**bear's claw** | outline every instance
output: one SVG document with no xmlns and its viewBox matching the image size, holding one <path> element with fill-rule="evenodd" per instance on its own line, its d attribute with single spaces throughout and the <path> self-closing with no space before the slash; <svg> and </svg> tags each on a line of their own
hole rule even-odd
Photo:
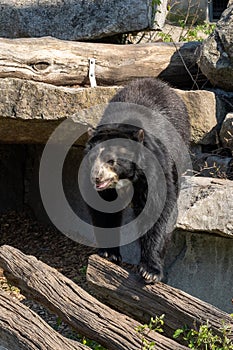
<svg viewBox="0 0 233 350">
<path fill-rule="evenodd" d="M 122 260 L 121 255 L 113 251 L 109 250 L 104 250 L 100 249 L 98 253 L 100 256 L 106 259 L 107 259 L 112 262 L 117 264 L 121 263 Z"/>
<path fill-rule="evenodd" d="M 147 267 L 143 265 L 139 265 L 139 273 L 142 277 L 146 283 L 155 283 L 161 281 L 163 277 L 163 275 L 161 271 L 157 269 L 152 269 Z"/>
</svg>

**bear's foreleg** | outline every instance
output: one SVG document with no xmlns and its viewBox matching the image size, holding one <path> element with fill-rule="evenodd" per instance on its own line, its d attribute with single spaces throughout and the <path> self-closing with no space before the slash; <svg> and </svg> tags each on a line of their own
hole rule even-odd
<svg viewBox="0 0 233 350">
<path fill-rule="evenodd" d="M 114 213 L 106 213 L 89 207 L 89 211 L 91 216 L 94 232 L 96 243 L 96 245 L 99 249 L 98 253 L 101 257 L 106 258 L 115 263 L 121 262 L 121 258 L 119 246 L 120 242 L 120 230 L 122 219 L 122 213 L 121 211 Z M 113 200 L 116 195 L 114 190 L 106 190 L 108 191 L 103 191 L 98 194 L 105 200 L 109 201 Z M 118 234 L 114 234 L 114 238 L 113 236 L 111 240 L 112 228 L 117 228 Z M 112 241 L 113 243 L 111 247 Z"/>
</svg>

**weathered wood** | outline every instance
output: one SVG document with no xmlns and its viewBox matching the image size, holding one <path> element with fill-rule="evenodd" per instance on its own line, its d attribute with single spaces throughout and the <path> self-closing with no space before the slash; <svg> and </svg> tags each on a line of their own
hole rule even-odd
<svg viewBox="0 0 233 350">
<path fill-rule="evenodd" d="M 3 245 L 0 249 L 0 265 L 4 270 L 9 280 L 14 283 L 30 297 L 44 305 L 59 316 L 80 333 L 90 338 L 95 340 L 110 350 L 140 350 L 141 342 L 134 328 L 141 324 L 132 319 L 113 310 L 101 303 L 70 280 L 62 275 L 54 269 L 39 261 L 34 257 L 25 255 L 15 248 Z M 148 341 L 156 341 L 156 349 L 171 350 L 177 350 L 188 349 L 174 341 L 154 332 L 150 332 L 148 336 Z"/>
<path fill-rule="evenodd" d="M 185 325 L 192 327 L 201 323 L 207 320 L 213 329 L 217 334 L 222 325 L 223 320 L 233 329 L 233 322 L 231 317 L 226 313 L 209 304 L 198 299 L 184 292 L 162 283 L 158 283 L 154 285 L 143 285 L 138 276 L 128 270 L 114 264 L 101 258 L 97 255 L 94 255 L 89 258 L 89 262 L 87 272 L 87 278 L 90 285 L 96 294 L 105 302 L 128 315 L 133 317 L 141 322 L 148 322 L 151 317 L 159 316 L 165 313 L 165 334 L 171 336 L 177 328 L 181 328 Z M 233 333 L 230 337 L 233 338 Z"/>
<path fill-rule="evenodd" d="M 178 87 L 192 86 L 193 84 L 180 56 L 181 55 L 187 67 L 194 78 L 199 82 L 203 80 L 203 76 L 198 72 L 196 63 L 200 44 L 195 42 L 174 44 L 170 43 L 161 43 L 130 45 L 118 45 L 74 42 L 64 41 L 48 37 L 42 38 L 8 39 L 0 39 L 0 77 L 13 77 L 27 79 L 59 85 L 72 85 L 77 84 L 82 85 L 89 84 L 88 72 L 89 70 L 89 58 L 96 58 L 96 63 L 95 74 L 98 85 L 123 85 L 133 79 L 143 77 L 160 77 L 174 84 Z M 175 52 L 178 48 L 179 52 Z"/>
<path fill-rule="evenodd" d="M 0 344 L 10 350 L 53 350 L 57 349 L 68 350 L 72 350 L 79 349 L 88 350 L 89 347 L 68 339 L 62 336 L 54 330 L 33 311 L 15 299 L 11 297 L 4 292 L 0 290 Z"/>
</svg>

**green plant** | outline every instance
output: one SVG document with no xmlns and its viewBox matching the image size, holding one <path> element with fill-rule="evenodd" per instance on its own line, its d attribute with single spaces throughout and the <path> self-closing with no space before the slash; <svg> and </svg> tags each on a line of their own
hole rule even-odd
<svg viewBox="0 0 233 350">
<path fill-rule="evenodd" d="M 182 338 L 190 349 L 199 350 L 233 350 L 233 344 L 229 337 L 231 335 L 231 331 L 230 327 L 223 322 L 220 331 L 221 335 L 214 334 L 207 320 L 206 324 L 200 325 L 199 329 L 190 329 L 186 326 L 180 329 L 176 330 L 173 336 L 176 339 L 182 336 Z"/>
<path fill-rule="evenodd" d="M 219 334 L 215 334 L 208 321 L 200 325 L 199 328 L 196 325 L 191 329 L 186 326 L 182 328 L 177 329 L 174 333 L 173 338 L 177 339 L 182 337 L 182 339 L 190 349 L 199 350 L 233 350 L 233 343 L 231 339 L 232 333 L 231 326 L 222 321 L 222 326 L 219 330 Z M 164 314 L 159 317 L 151 318 L 149 324 L 140 325 L 135 329 L 141 341 L 141 350 L 156 350 L 156 342 L 149 342 L 147 338 L 151 331 L 162 333 L 163 332 L 164 320 L 165 315 Z M 229 316 L 233 317 L 233 313 Z M 101 348 L 95 348 L 98 349 L 103 349 Z"/>
<path fill-rule="evenodd" d="M 176 41 L 180 42 L 199 41 L 203 41 L 205 37 L 210 35 L 214 30 L 216 26 L 216 24 L 208 23 L 207 22 L 203 24 L 186 26 L 186 25 L 183 20 L 179 20 L 179 25 L 181 29 L 177 40 Z M 162 31 L 157 33 L 157 36 L 161 38 L 163 42 L 173 42 L 172 32 L 172 28 L 170 32 L 164 32 Z"/>
<path fill-rule="evenodd" d="M 82 276 L 86 276 L 87 268 L 87 266 L 85 265 L 83 266 L 79 269 L 79 271 Z"/>
<path fill-rule="evenodd" d="M 186 5 L 186 11 L 179 8 L 180 0 L 179 0 L 175 2 L 169 2 L 168 11 L 169 11 L 168 18 L 171 17 L 180 28 L 179 36 L 177 41 L 183 42 L 184 41 L 203 41 L 205 37 L 210 35 L 217 25 L 212 23 L 206 22 L 200 24 L 200 16 L 202 11 L 201 8 L 201 0 L 187 0 Z M 173 30 L 171 28 L 171 33 Z"/>
<path fill-rule="evenodd" d="M 209 36 L 214 30 L 216 26 L 216 24 L 206 23 L 198 25 L 188 27 L 182 36 L 180 36 L 180 40 L 178 41 L 203 41 L 204 39 L 204 34 L 205 36 L 207 35 Z"/>
<path fill-rule="evenodd" d="M 172 35 L 170 33 L 166 33 L 161 31 L 162 32 L 158 32 L 157 35 L 161 38 L 163 42 L 173 42 Z"/>
<path fill-rule="evenodd" d="M 154 319 L 153 316 L 150 320 L 149 324 L 139 325 L 141 326 L 136 327 L 136 331 L 141 340 L 141 350 L 151 350 L 155 349 L 156 342 L 149 342 L 146 338 L 152 330 L 153 331 L 161 333 L 163 332 L 164 319 L 165 315 L 164 314 L 159 317 L 157 315 Z"/>
<path fill-rule="evenodd" d="M 53 326 L 54 330 L 58 331 L 62 323 L 62 321 L 61 317 L 57 317 L 56 320 L 56 324 Z"/>
<path fill-rule="evenodd" d="M 107 349 L 103 347 L 99 344 L 92 340 L 88 339 L 84 337 L 83 337 L 80 339 L 82 344 L 86 345 L 92 349 L 95 350 L 105 350 Z"/>
</svg>

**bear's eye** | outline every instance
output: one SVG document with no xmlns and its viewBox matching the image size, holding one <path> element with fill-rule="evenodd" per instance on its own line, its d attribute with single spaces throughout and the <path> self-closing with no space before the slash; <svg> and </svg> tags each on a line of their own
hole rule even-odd
<svg viewBox="0 0 233 350">
<path fill-rule="evenodd" d="M 111 159 L 107 161 L 107 165 L 108 163 L 111 167 L 112 166 L 115 164 L 115 161 L 112 159 Z"/>
</svg>

